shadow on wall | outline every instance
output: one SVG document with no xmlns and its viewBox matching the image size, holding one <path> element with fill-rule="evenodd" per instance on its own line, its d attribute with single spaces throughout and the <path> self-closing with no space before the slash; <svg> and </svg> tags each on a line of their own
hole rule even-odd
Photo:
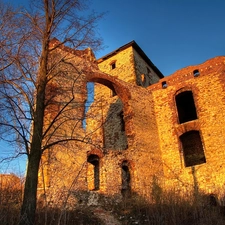
<svg viewBox="0 0 225 225">
<path fill-rule="evenodd" d="M 108 111 L 103 127 L 104 131 L 104 146 L 106 149 L 117 150 L 124 150 L 128 148 L 127 135 L 126 137 L 125 126 L 123 111 L 123 104 L 122 102 L 119 98 L 116 102 L 111 104 Z"/>
</svg>

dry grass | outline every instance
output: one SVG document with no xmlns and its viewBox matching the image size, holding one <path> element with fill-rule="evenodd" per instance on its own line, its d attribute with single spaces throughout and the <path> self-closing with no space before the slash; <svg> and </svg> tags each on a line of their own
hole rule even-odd
<svg viewBox="0 0 225 225">
<path fill-rule="evenodd" d="M 217 225 L 225 225 L 225 215 L 224 208 L 216 204 L 207 197 L 210 197 L 201 195 L 197 196 L 187 196 L 184 198 L 172 193 L 165 193 L 159 197 L 153 198 L 152 203 L 150 203 L 138 196 L 133 195 L 133 196 L 123 200 L 120 204 L 113 204 L 113 201 L 105 201 L 105 205 L 103 207 L 116 217 L 120 221 L 121 225 L 130 225 L 134 224 L 145 225 Z M 84 206 L 81 208 L 72 210 L 41 207 L 37 209 L 36 220 L 36 225 L 74 225 L 72 224 L 81 225 L 101 225 L 102 223 L 92 212 L 90 208 Z M 18 193 L 5 193 L 5 197 L 0 199 L 9 199 L 9 201 L 0 205 L 0 225 L 18 225 L 21 198 L 19 203 L 18 200 Z M 106 202 L 111 202 L 111 205 L 107 205 Z M 13 200 L 15 196 L 15 202 Z M 4 193 L 1 192 L 2 196 Z"/>
<path fill-rule="evenodd" d="M 137 196 L 134 196 L 129 199 L 125 199 L 118 209 L 114 211 L 120 219 L 122 225 L 129 225 L 133 224 L 146 225 L 211 225 L 225 225 L 225 208 L 211 201 L 210 196 L 205 196 L 199 195 L 197 199 L 195 197 L 183 198 L 173 193 L 165 194 L 157 201 L 150 203 L 143 199 Z"/>
</svg>

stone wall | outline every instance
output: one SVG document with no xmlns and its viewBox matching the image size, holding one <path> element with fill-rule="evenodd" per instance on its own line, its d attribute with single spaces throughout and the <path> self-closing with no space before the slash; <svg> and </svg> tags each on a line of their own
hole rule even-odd
<svg viewBox="0 0 225 225">
<path fill-rule="evenodd" d="M 87 190 L 86 174 L 88 145 L 91 141 L 86 137 L 85 130 L 83 126 L 83 121 L 85 117 L 85 103 L 87 99 L 86 78 L 84 74 L 93 69 L 97 68 L 94 57 L 90 49 L 82 51 L 76 51 L 66 47 L 55 39 L 50 46 L 54 48 L 58 45 L 60 46 L 50 53 L 51 63 L 49 66 L 51 68 L 51 74 L 49 74 L 49 81 L 46 88 L 46 105 L 44 126 L 43 133 L 44 137 L 43 146 L 44 152 L 41 161 L 39 176 L 38 192 L 39 196 L 45 196 L 43 200 L 49 203 L 54 202 L 55 204 L 62 203 L 67 200 L 69 191 L 71 194 L 75 190 L 79 189 L 80 191 Z M 59 144 L 54 145 L 55 142 Z"/>
<path fill-rule="evenodd" d="M 100 159 L 101 163 L 100 171 L 101 169 L 100 183 L 101 183 L 99 192 L 103 191 L 107 194 L 121 194 L 122 188 L 122 166 L 125 161 L 130 173 L 130 185 L 133 192 L 144 195 L 149 195 L 151 192 L 151 184 L 153 181 L 153 177 L 162 177 L 163 171 L 161 160 L 161 155 L 158 143 L 159 143 L 159 139 L 154 109 L 153 96 L 144 88 L 120 81 L 118 84 L 114 84 L 115 89 L 118 90 L 118 95 L 111 98 L 101 104 L 102 107 L 101 112 L 102 116 L 96 118 L 100 118 L 102 121 L 98 123 L 98 121 L 93 118 L 87 121 L 87 130 L 93 134 L 92 141 L 96 140 L 96 146 L 98 143 L 100 147 L 99 152 L 102 145 L 103 157 Z M 123 117 L 125 128 L 126 139 L 122 140 L 120 135 L 117 130 L 121 128 L 121 121 L 118 121 L 118 117 L 113 114 L 120 115 L 121 109 L 123 112 Z M 108 135 L 104 135 L 105 130 L 111 131 L 110 135 L 110 139 L 113 137 L 112 143 L 119 141 L 117 147 L 104 145 L 107 141 Z M 112 111 L 112 105 L 119 101 L 124 103 Z M 94 132 L 98 130 L 98 127 L 101 127 L 101 122 L 104 124 L 96 139 Z M 108 77 L 104 74 L 100 74 L 101 78 L 108 82 L 109 82 Z M 112 123 L 107 123 L 107 116 L 110 111 Z M 91 108 L 96 109 L 96 107 L 94 102 Z M 128 88 L 129 92 L 122 92 Z M 95 110 L 97 114 L 99 111 Z M 123 147 L 127 144 L 126 148 Z M 91 113 L 93 116 L 94 112 Z"/>
<path fill-rule="evenodd" d="M 131 96 L 127 102 L 121 101 L 127 105 L 124 107 L 125 131 L 133 130 L 132 135 L 128 136 L 128 149 L 121 151 L 116 151 L 112 152 L 112 149 L 105 149 L 105 153 L 102 166 L 108 165 L 105 167 L 114 168 L 114 176 L 111 168 L 110 173 L 105 170 L 103 179 L 107 179 L 106 186 L 114 184 L 114 190 L 120 191 L 122 183 L 120 170 L 122 161 L 126 161 L 130 162 L 131 180 L 131 190 L 142 195 L 151 196 L 152 186 L 153 182 L 157 181 L 157 185 L 160 185 L 163 190 L 175 190 L 183 192 L 197 190 L 206 193 L 215 193 L 220 194 L 224 187 L 225 182 L 223 178 L 224 170 L 223 165 L 225 160 L 224 153 L 224 128 L 220 125 L 225 123 L 223 114 L 224 103 L 223 105 L 224 97 L 223 91 L 224 87 L 224 57 L 219 57 L 208 61 L 200 65 L 188 67 L 178 71 L 172 75 L 161 80 L 157 83 L 150 86 L 146 89 L 126 83 Z M 192 166 L 185 166 L 185 158 L 180 137 L 187 132 L 196 131 L 199 133 L 204 153 L 205 161 Z M 197 114 L 197 118 L 183 123 L 179 123 L 176 101 L 175 99 L 176 95 L 186 91 L 192 92 Z M 114 126 L 119 126 L 119 124 L 115 119 Z M 128 126 L 126 118 L 131 118 Z M 166 87 L 161 86 L 163 82 L 166 82 Z M 104 104 L 110 104 L 109 98 Z M 105 109 L 104 119 L 108 108 Z M 109 153 L 111 158 L 106 160 Z M 123 89 L 123 83 L 121 82 L 121 89 Z M 129 110 L 125 109 L 128 105 Z M 110 181 L 111 177 L 115 178 Z M 193 73 L 197 71 L 197 75 Z"/>
<path fill-rule="evenodd" d="M 138 52 L 133 49 L 134 59 L 135 70 L 136 78 L 136 84 L 140 86 L 147 87 L 152 84 L 156 83 L 159 81 L 159 77 L 155 72 L 146 62 L 138 53 Z"/>
<path fill-rule="evenodd" d="M 148 88 L 154 97 L 156 117 L 158 127 L 160 142 L 160 147 L 162 154 L 162 158 L 164 166 L 164 179 L 165 185 L 171 188 L 175 186 L 179 189 L 193 189 L 195 185 L 199 189 L 207 193 L 215 193 L 224 190 L 225 181 L 223 177 L 225 160 L 224 149 L 225 148 L 224 135 L 225 130 L 224 127 L 224 85 L 225 57 L 218 57 L 207 61 L 200 65 L 187 67 L 176 72 L 172 75 L 161 80 L 161 82 Z M 192 167 L 185 167 L 183 151 L 179 138 L 184 132 L 195 130 L 200 132 L 206 160 L 206 164 L 196 165 Z M 197 119 L 181 124 L 179 122 L 175 97 L 180 91 L 192 91 L 197 113 Z M 167 84 L 167 88 L 161 88 L 164 80 Z M 192 72 L 198 70 L 199 74 L 195 77 Z"/>
<path fill-rule="evenodd" d="M 53 199 L 63 192 L 75 196 L 75 204 L 88 202 L 94 195 L 116 196 L 120 199 L 131 192 L 143 197 L 151 198 L 156 187 L 163 191 L 175 190 L 181 192 L 200 191 L 204 193 L 215 193 L 221 196 L 225 183 L 224 177 L 225 169 L 225 125 L 224 115 L 225 108 L 224 101 L 225 95 L 224 89 L 225 57 L 217 57 L 207 61 L 201 65 L 191 66 L 180 70 L 171 75 L 160 80 L 153 70 L 147 66 L 140 56 L 132 47 L 128 47 L 102 61 L 98 61 L 99 69 L 95 67 L 85 74 L 87 81 L 95 82 L 95 100 L 86 115 L 86 130 L 79 129 L 75 132 L 85 135 L 82 142 L 67 143 L 49 150 L 45 155 L 42 165 L 46 165 L 43 174 L 39 173 L 44 185 L 38 187 L 48 189 Z M 177 95 L 189 93 L 185 99 L 189 101 L 189 97 L 193 96 L 193 100 L 196 111 L 196 118 L 182 122 L 179 118 L 177 107 L 184 109 L 183 105 L 178 107 Z M 140 75 L 148 73 L 148 68 L 153 76 L 145 82 L 152 85 L 146 88 Z M 193 140 L 186 141 L 187 148 L 182 141 L 186 134 L 191 134 L 192 140 L 196 133 L 201 138 Z M 201 155 L 194 148 L 199 148 L 203 153 L 203 159 L 195 158 L 187 164 L 187 157 L 197 157 Z M 67 127 L 70 132 L 71 127 Z"/>
</svg>

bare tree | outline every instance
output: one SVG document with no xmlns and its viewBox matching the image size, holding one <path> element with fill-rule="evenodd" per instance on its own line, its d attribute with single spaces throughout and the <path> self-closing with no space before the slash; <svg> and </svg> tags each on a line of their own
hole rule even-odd
<svg viewBox="0 0 225 225">
<path fill-rule="evenodd" d="M 17 11 L 11 7 L 0 2 L 0 9 L 1 13 L 0 18 L 0 44 L 1 48 L 0 55 L 0 71 L 4 70 L 5 69 L 13 63 L 14 59 L 15 56 L 18 50 L 18 46 L 19 36 L 21 36 L 19 29 L 21 20 L 17 20 L 18 16 L 17 15 Z"/>
<path fill-rule="evenodd" d="M 84 60 L 80 60 L 85 55 L 91 56 L 91 51 L 89 50 L 83 54 L 82 51 L 76 56 L 76 51 L 72 52 L 63 45 L 67 45 L 74 49 L 81 49 L 89 47 L 95 50 L 101 46 L 101 40 L 96 33 L 96 22 L 102 17 L 92 12 L 90 16 L 82 17 L 82 11 L 87 8 L 81 0 L 37 0 L 32 2 L 33 8 L 16 11 L 10 9 L 1 15 L 0 28 L 1 35 L 0 42 L 1 47 L 0 54 L 1 58 L 0 65 L 0 107 L 1 111 L 0 120 L 0 130 L 1 138 L 11 143 L 17 144 L 19 154 L 27 154 L 28 158 L 27 170 L 21 214 L 20 225 L 24 224 L 33 225 L 35 220 L 36 202 L 38 178 L 38 173 L 40 162 L 43 152 L 51 146 L 70 141 L 84 141 L 84 137 L 76 132 L 84 115 L 84 109 L 82 105 L 85 101 L 84 96 L 84 71 L 93 66 L 88 59 Z M 76 114 L 72 113 L 76 107 L 80 107 Z M 55 37 L 60 40 L 52 39 Z"/>
</svg>

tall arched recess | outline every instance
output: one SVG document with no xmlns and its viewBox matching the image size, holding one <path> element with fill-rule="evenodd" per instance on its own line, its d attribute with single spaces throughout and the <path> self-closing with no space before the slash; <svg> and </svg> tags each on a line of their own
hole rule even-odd
<svg viewBox="0 0 225 225">
<path fill-rule="evenodd" d="M 133 135 L 132 128 L 132 115 L 129 103 L 131 96 L 128 86 L 130 85 L 114 77 L 104 73 L 100 72 L 95 72 L 97 73 L 92 73 L 87 76 L 87 80 L 91 82 L 95 82 L 105 86 L 112 90 L 112 93 L 114 93 L 118 96 L 116 97 L 113 95 L 109 101 L 107 99 L 106 101 L 109 107 L 106 114 L 104 114 L 103 131 L 103 141 L 104 141 L 103 145 L 105 149 L 118 150 L 124 150 L 128 148 L 128 142 L 129 136 Z"/>
<path fill-rule="evenodd" d="M 87 179 L 89 190 L 99 190 L 100 186 L 100 171 L 99 162 L 100 160 L 98 155 L 95 155 L 93 154 L 88 156 L 87 161 L 89 163 L 88 166 L 87 175 Z"/>
<path fill-rule="evenodd" d="M 197 119 L 197 115 L 196 108 L 194 100 L 192 91 L 188 90 L 189 91 L 185 91 L 178 93 L 175 97 L 175 98 L 177 109 L 179 121 L 180 124 Z"/>
</svg>

